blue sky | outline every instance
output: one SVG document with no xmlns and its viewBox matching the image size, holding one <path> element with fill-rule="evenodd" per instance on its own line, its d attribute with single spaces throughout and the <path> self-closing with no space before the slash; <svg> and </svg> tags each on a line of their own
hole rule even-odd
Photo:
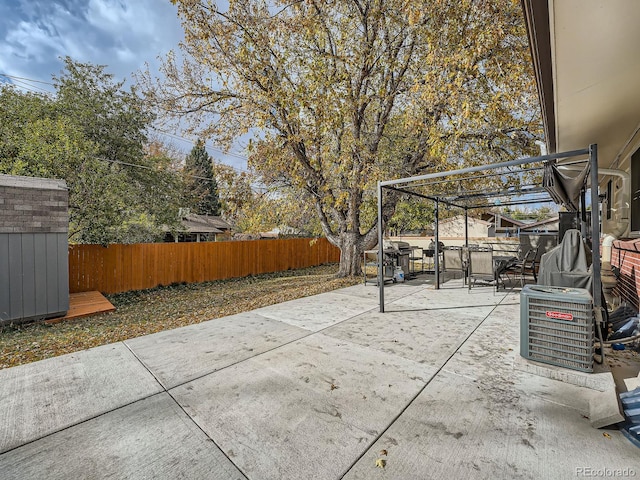
<svg viewBox="0 0 640 480">
<path fill-rule="evenodd" d="M 166 0 L 0 0 L 0 74 L 13 76 L 12 83 L 36 91 L 40 89 L 51 90 L 51 86 L 22 79 L 50 82 L 53 74 L 59 74 L 63 67 L 59 57 L 69 56 L 75 60 L 108 66 L 106 71 L 115 75 L 118 80 L 132 80 L 132 74 L 149 63 L 152 69 L 158 65 L 157 56 L 163 56 L 170 50 L 178 50 L 178 43 L 183 39 L 183 32 L 177 14 L 177 8 Z M 225 156 L 211 147 L 209 152 L 215 159 L 245 169 L 247 163 L 236 156 Z M 167 141 L 171 142 L 177 147 L 187 151 L 192 147 L 189 143 L 174 137 L 166 137 Z M 6 77 L 0 77 L 0 81 L 6 81 Z"/>
</svg>

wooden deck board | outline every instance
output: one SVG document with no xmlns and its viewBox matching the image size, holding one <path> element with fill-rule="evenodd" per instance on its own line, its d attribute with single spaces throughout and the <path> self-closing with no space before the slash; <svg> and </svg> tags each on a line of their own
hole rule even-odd
<svg viewBox="0 0 640 480">
<path fill-rule="evenodd" d="M 67 320 L 74 319 L 95 314 L 115 311 L 116 309 L 100 292 L 96 291 L 73 293 L 69 295 L 69 309 L 67 313 L 64 317 L 59 317 L 47 320 L 46 323 L 56 323 Z"/>
</svg>

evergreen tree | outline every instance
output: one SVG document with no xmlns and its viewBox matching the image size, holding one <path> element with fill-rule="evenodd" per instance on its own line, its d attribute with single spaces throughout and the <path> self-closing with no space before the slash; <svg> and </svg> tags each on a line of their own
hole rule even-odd
<svg viewBox="0 0 640 480">
<path fill-rule="evenodd" d="M 189 206 L 194 209 L 196 214 L 217 216 L 220 215 L 220 203 L 217 183 L 213 173 L 212 160 L 205 148 L 204 142 L 199 139 L 196 144 L 186 158 L 185 165 L 185 172 L 187 176 L 185 183 L 186 187 L 185 198 Z"/>
</svg>

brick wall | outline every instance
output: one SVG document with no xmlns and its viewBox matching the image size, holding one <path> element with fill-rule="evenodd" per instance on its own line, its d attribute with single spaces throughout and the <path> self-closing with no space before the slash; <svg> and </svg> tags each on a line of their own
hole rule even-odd
<svg viewBox="0 0 640 480">
<path fill-rule="evenodd" d="M 65 181 L 27 177 L 0 175 L 0 233 L 66 233 L 68 229 L 68 194 Z"/>
<path fill-rule="evenodd" d="M 611 265 L 620 269 L 620 277 L 613 293 L 639 310 L 640 284 L 640 238 L 633 240 L 618 240 L 614 242 L 612 250 Z"/>
</svg>

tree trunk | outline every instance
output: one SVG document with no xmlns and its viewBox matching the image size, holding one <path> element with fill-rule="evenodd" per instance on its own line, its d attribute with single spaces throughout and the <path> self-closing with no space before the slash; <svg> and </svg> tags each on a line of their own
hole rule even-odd
<svg viewBox="0 0 640 480">
<path fill-rule="evenodd" d="M 377 243 L 377 229 L 373 228 L 364 235 L 352 232 L 344 232 L 340 235 L 338 245 L 340 249 L 341 253 L 339 269 L 337 277 L 358 276 L 362 275 L 362 270 L 363 254 L 365 250 L 373 248 Z"/>
<path fill-rule="evenodd" d="M 348 232 L 341 235 L 339 248 L 341 252 L 338 277 L 354 276 L 362 274 L 362 262 L 363 248 L 360 234 Z"/>
</svg>

